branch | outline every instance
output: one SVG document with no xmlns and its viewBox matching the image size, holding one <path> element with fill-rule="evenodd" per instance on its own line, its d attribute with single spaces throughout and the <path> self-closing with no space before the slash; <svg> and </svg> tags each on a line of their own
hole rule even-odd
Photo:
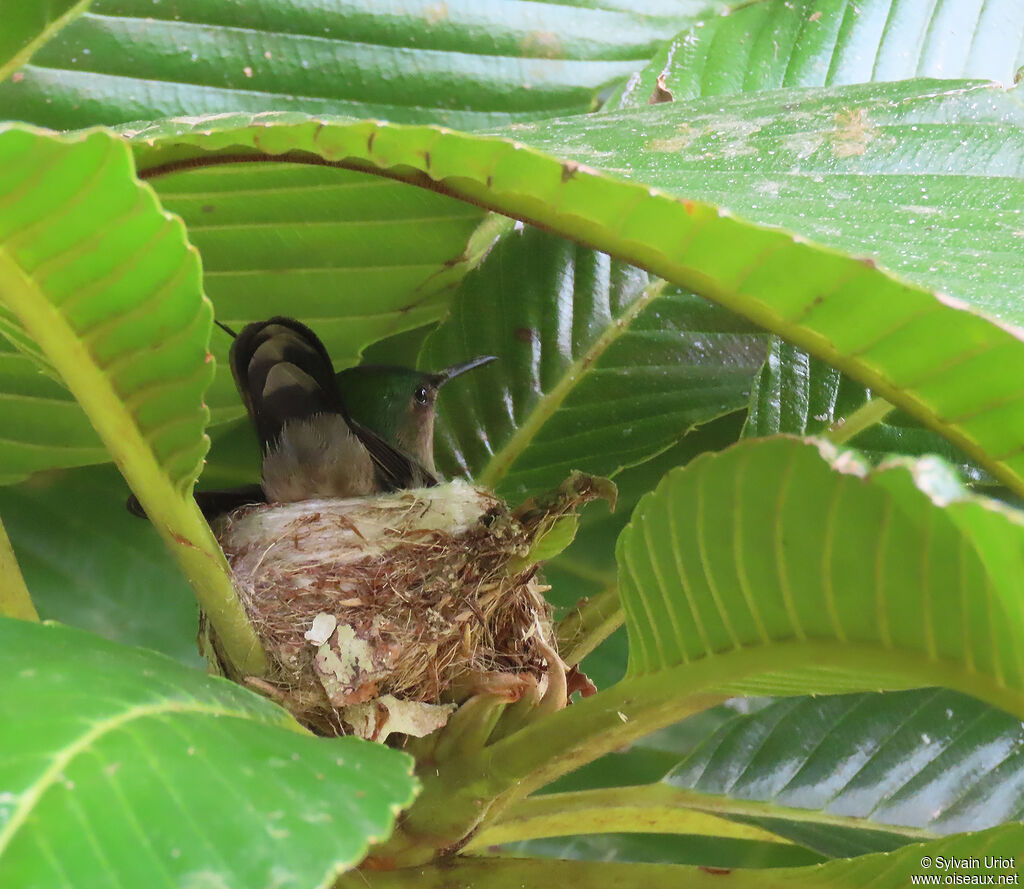
<svg viewBox="0 0 1024 889">
<path fill-rule="evenodd" d="M 0 615 L 26 620 L 38 622 L 39 617 L 24 579 L 2 522 L 0 522 Z"/>
</svg>

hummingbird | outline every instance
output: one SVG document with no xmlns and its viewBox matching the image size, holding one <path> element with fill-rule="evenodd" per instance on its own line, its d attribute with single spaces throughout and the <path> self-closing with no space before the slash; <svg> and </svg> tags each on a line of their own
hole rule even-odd
<svg viewBox="0 0 1024 889">
<path fill-rule="evenodd" d="M 371 429 L 393 447 L 411 456 L 422 469 L 432 476 L 436 476 L 434 457 L 433 435 L 437 401 L 440 389 L 457 376 L 496 360 L 495 356 L 480 356 L 433 373 L 392 365 L 369 365 L 352 367 L 341 372 L 336 377 L 351 415 L 360 423 Z"/>
<path fill-rule="evenodd" d="M 408 488 L 434 486 L 438 482 L 433 453 L 433 431 L 438 390 L 460 374 L 495 360 L 494 356 L 481 356 L 434 373 L 398 366 L 362 366 L 335 373 L 326 347 L 310 328 L 292 318 L 279 316 L 247 325 L 239 334 L 217 323 L 234 337 L 229 360 L 234 380 L 259 438 L 262 455 L 262 483 L 228 490 L 196 492 L 195 497 L 208 520 L 247 503 L 291 502 L 324 497 L 359 497 Z M 129 500 L 129 511 L 143 514 L 134 497 Z"/>
</svg>

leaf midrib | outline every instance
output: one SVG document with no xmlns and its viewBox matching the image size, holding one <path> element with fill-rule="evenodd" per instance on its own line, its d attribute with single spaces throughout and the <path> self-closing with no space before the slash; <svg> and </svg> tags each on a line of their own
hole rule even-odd
<svg viewBox="0 0 1024 889">
<path fill-rule="evenodd" d="M 237 718 L 246 718 L 242 712 L 219 706 L 214 706 L 193 701 L 167 701 L 157 704 L 131 708 L 123 713 L 96 723 L 74 742 L 62 750 L 22 795 L 10 819 L 0 832 L 0 858 L 15 834 L 25 822 L 32 810 L 42 797 L 55 783 L 75 757 L 84 752 L 95 742 L 105 735 L 118 729 L 129 722 L 169 713 L 192 713 L 217 717 L 226 716 Z"/>
<path fill-rule="evenodd" d="M 580 356 L 565 368 L 559 381 L 553 388 L 540 397 L 525 422 L 518 427 L 502 448 L 495 453 L 478 476 L 478 484 L 484 487 L 494 489 L 516 461 L 579 383 L 586 378 L 585 371 L 596 363 L 602 354 L 629 329 L 633 321 L 655 300 L 660 297 L 667 285 L 665 280 L 659 279 L 647 285 L 636 300 L 617 318 L 606 329 Z"/>
</svg>

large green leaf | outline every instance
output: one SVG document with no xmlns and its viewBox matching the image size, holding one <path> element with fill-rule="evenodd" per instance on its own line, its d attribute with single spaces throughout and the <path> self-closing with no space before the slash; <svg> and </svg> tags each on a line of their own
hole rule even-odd
<svg viewBox="0 0 1024 889">
<path fill-rule="evenodd" d="M 300 160 L 304 153 L 364 169 L 368 163 L 395 176 L 541 223 L 558 234 L 577 238 L 716 300 L 834 364 L 942 433 L 1006 483 L 1024 489 L 1024 398 L 1024 354 L 1015 324 L 1024 321 L 1016 298 L 1024 253 L 1016 248 L 1024 193 L 1020 145 L 1024 143 L 1024 117 L 1016 93 L 981 85 L 916 81 L 825 90 L 756 94 L 519 126 L 512 137 L 478 137 L 424 128 L 406 128 L 366 122 L 329 124 L 279 116 L 156 125 L 134 136 L 141 169 L 168 172 L 176 164 L 213 163 L 261 151 Z M 802 236 L 743 223 L 720 205 L 764 224 L 789 226 Z M 853 255 L 841 255 L 809 245 L 805 235 Z M 902 281 L 876 267 L 881 261 L 905 277 Z"/>
<path fill-rule="evenodd" d="M 125 508 L 126 486 L 117 471 L 110 465 L 40 474 L 19 485 L 0 488 L 0 510 L 20 566 L 41 616 L 90 630 L 117 642 L 150 647 L 191 665 L 198 665 L 195 598 L 151 525 L 129 514 Z"/>
<path fill-rule="evenodd" d="M 213 374 L 213 360 L 207 349 L 211 326 L 211 307 L 201 292 L 199 257 L 186 241 L 181 221 L 163 211 L 150 188 L 135 179 L 131 154 L 124 144 L 105 131 L 60 138 L 31 127 L 0 126 L 0 330 L 49 372 L 57 374 L 79 403 L 193 584 L 230 660 L 248 675 L 260 675 L 264 658 L 231 584 L 226 562 L 191 495 L 208 443 L 203 430 L 209 414 L 202 396 Z"/>
<path fill-rule="evenodd" d="M 302 319 L 317 331 L 340 369 L 357 363 L 363 347 L 390 334 L 440 319 L 454 285 L 488 248 L 506 221 L 486 218 L 482 210 L 431 192 L 357 172 L 288 165 L 241 165 L 216 169 L 200 168 L 153 179 L 163 206 L 184 218 L 191 240 L 203 257 L 205 290 L 216 306 L 217 319 L 235 327 L 281 313 Z M 231 338 L 216 332 L 211 347 L 221 369 L 207 396 L 214 423 L 243 413 L 226 360 Z"/>
<path fill-rule="evenodd" d="M 496 355 L 500 360 L 451 385 L 439 401 L 438 452 L 440 469 L 475 479 L 514 502 L 555 487 L 574 469 L 610 477 L 626 466 L 640 463 L 682 438 L 693 427 L 745 405 L 754 375 L 764 359 L 763 336 L 718 307 L 604 255 L 533 229 L 504 238 L 479 269 L 464 279 L 449 318 L 426 340 L 419 366 L 432 370 L 479 353 Z"/>
<path fill-rule="evenodd" d="M 210 328 L 210 306 L 202 297 L 198 256 L 188 247 L 181 222 L 162 212 L 150 189 L 134 180 L 130 154 L 113 138 L 103 132 L 61 141 L 27 128 L 5 128 L 0 135 L 0 299 L 7 311 L 0 318 L 3 330 L 18 344 L 26 331 L 80 401 L 86 389 L 92 399 L 116 397 L 144 442 L 138 442 L 178 491 L 186 491 L 198 475 L 207 444 L 202 431 L 208 416 L 202 398 L 213 372 L 206 349 Z M 121 418 L 103 417 L 109 425 Z"/>
<path fill-rule="evenodd" d="M 27 62 L 36 51 L 61 28 L 84 11 L 88 6 L 91 0 L 39 0 L 33 3 L 22 3 L 17 0 L 0 0 L 0 18 L 3 22 L 3 28 L 0 32 L 0 83 L 16 69 Z"/>
<path fill-rule="evenodd" d="M 503 735 L 482 750 L 424 773 L 425 793 L 406 819 L 404 833 L 430 830 L 445 799 L 444 823 L 473 826 L 480 817 L 480 796 L 495 798 L 487 817 L 499 816 L 526 795 L 588 761 L 738 693 L 842 692 L 941 685 L 971 694 L 1020 717 L 1024 712 L 1024 663 L 1018 642 L 1024 630 L 1024 514 L 966 491 L 951 469 L 937 459 L 897 460 L 873 470 L 852 452 L 839 453 L 828 444 L 783 437 L 742 442 L 719 454 L 707 454 L 668 474 L 655 491 L 643 497 L 618 542 L 619 588 L 630 638 L 629 670 L 620 684 Z"/>
<path fill-rule="evenodd" d="M 928 835 L 977 830 L 1020 819 L 1024 813 L 1024 753 L 1021 720 L 954 692 L 934 689 L 883 694 L 849 695 L 781 700 L 753 714 L 728 721 L 665 777 L 667 784 L 705 794 L 725 811 L 831 855 L 843 857 L 891 848 Z"/>
<path fill-rule="evenodd" d="M 633 107 L 646 104 L 653 94 L 678 99 L 789 87 L 814 87 L 877 81 L 895 81 L 918 77 L 991 79 L 1010 85 L 1017 69 L 1024 61 L 1024 7 L 1015 0 L 986 0 L 980 3 L 949 0 L 923 3 L 918 0 L 770 0 L 740 9 L 727 17 L 709 18 L 666 43 L 643 72 L 610 98 L 609 107 Z"/>
<path fill-rule="evenodd" d="M 1024 667 L 1018 642 L 1024 632 L 1024 515 L 968 493 L 939 459 L 899 460 L 870 471 L 852 454 L 830 454 L 828 446 L 781 438 L 744 442 L 716 456 L 707 455 L 667 475 L 657 490 L 643 499 L 619 541 L 620 591 L 630 638 L 630 675 L 638 676 L 704 660 L 706 682 L 763 692 L 831 691 L 938 684 L 960 689 L 1017 713 L 1024 712 Z"/>
<path fill-rule="evenodd" d="M 497 817 L 523 797 L 588 761 L 738 693 L 844 692 L 940 685 L 965 692 L 1021 717 L 1024 713 L 1024 664 L 1018 643 L 1024 628 L 1024 514 L 966 491 L 950 468 L 937 459 L 896 460 L 874 470 L 852 452 L 838 453 L 831 445 L 783 437 L 742 442 L 719 454 L 706 454 L 669 473 L 655 491 L 643 497 L 618 541 L 619 589 L 630 639 L 629 671 L 621 683 L 497 740 L 475 756 L 444 766 L 436 782 L 425 774 L 427 803 L 446 791 L 453 818 L 473 818 L 472 795 L 451 792 L 449 772 L 465 775 L 475 794 L 490 787 Z M 433 809 L 418 804 L 406 819 L 414 829 Z"/>
<path fill-rule="evenodd" d="M 459 858 L 446 868 L 407 868 L 374 876 L 373 889 L 459 889 L 482 886 L 492 889 L 540 889 L 554 885 L 583 885 L 597 889 L 627 886 L 642 886 L 654 889 L 684 886 L 696 889 L 720 889 L 724 884 L 739 889 L 805 889 L 900 889 L 912 885 L 1018 885 L 1021 871 L 1020 847 L 1024 837 L 1024 827 L 1018 824 L 908 846 L 891 853 L 881 853 L 816 865 L 759 870 L 749 867 L 692 867 L 671 864 L 537 859 Z M 348 876 L 340 883 L 341 889 L 353 889 L 362 884 Z"/>
<path fill-rule="evenodd" d="M 21 81 L 0 88 L 0 102 L 10 116 L 53 127 L 68 128 L 171 116 L 238 111 L 297 110 L 315 114 L 345 114 L 409 122 L 436 122 L 466 128 L 593 109 L 600 88 L 623 79 L 644 65 L 659 44 L 698 16 L 727 7 L 721 0 L 566 2 L 452 0 L 405 3 L 358 0 L 340 5 L 322 0 L 259 0 L 242 4 L 226 0 L 96 0 L 89 13 L 42 50 L 22 72 Z"/>
<path fill-rule="evenodd" d="M 5 421 L 0 440 L 0 483 L 15 482 L 42 468 L 86 465 L 107 462 L 111 458 L 87 418 L 68 390 L 50 376 L 40 373 L 40 364 L 5 340 L 0 340 L 0 404 Z"/>
<path fill-rule="evenodd" d="M 853 415 L 872 401 L 870 391 L 836 369 L 774 337 L 769 347 L 768 358 L 756 380 L 744 435 L 762 437 L 776 434 L 817 435 L 842 426 Z M 990 477 L 967 459 L 960 450 L 904 412 L 898 411 L 843 440 L 876 462 L 893 452 L 913 456 L 936 454 L 955 464 L 964 476 L 974 482 L 991 481 Z"/>
<path fill-rule="evenodd" d="M 387 836 L 397 812 L 411 801 L 415 788 L 409 757 L 384 747 L 352 738 L 325 740 L 306 735 L 283 710 L 250 692 L 145 651 L 118 646 L 78 630 L 0 619 L 0 855 L 0 882 L 7 887 L 76 886 L 212 885 L 248 889 L 255 886 L 306 887 L 323 885 L 362 857 L 369 843 Z"/>
<path fill-rule="evenodd" d="M 615 511 L 611 514 L 597 504 L 592 505 L 580 516 L 580 527 L 569 549 L 544 565 L 544 579 L 552 588 L 545 596 L 565 621 L 559 625 L 560 650 L 570 662 L 584 653 L 583 669 L 599 688 L 606 688 L 625 674 L 628 654 L 622 611 L 617 599 L 617 568 L 615 562 L 615 542 L 640 497 L 652 489 L 667 470 L 686 464 L 701 453 L 720 450 L 739 439 L 743 416 L 741 411 L 713 421 L 688 434 L 677 444 L 648 461 L 625 470 L 616 476 L 617 497 Z"/>
</svg>

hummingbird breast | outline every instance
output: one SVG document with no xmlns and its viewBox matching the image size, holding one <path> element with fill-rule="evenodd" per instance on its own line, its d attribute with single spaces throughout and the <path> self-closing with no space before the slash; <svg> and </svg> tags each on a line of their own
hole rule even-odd
<svg viewBox="0 0 1024 889">
<path fill-rule="evenodd" d="M 270 502 L 291 502 L 324 497 L 358 497 L 374 493 L 376 488 L 374 466 L 369 453 L 339 414 L 323 413 L 286 422 L 276 440 L 268 445 L 264 453 L 262 475 L 263 488 Z"/>
</svg>

